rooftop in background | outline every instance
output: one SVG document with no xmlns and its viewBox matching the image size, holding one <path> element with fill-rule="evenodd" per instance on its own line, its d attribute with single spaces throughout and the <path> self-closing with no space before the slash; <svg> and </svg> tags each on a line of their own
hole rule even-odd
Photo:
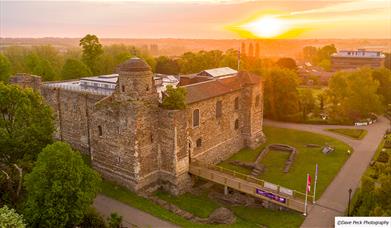
<svg viewBox="0 0 391 228">
<path fill-rule="evenodd" d="M 340 57 L 357 58 L 385 58 L 385 56 L 382 52 L 378 51 L 367 51 L 364 49 L 359 49 L 356 51 L 342 50 L 337 53 L 332 54 L 333 57 Z"/>
<path fill-rule="evenodd" d="M 202 76 L 206 76 L 215 78 L 217 77 L 221 77 L 233 75 L 237 73 L 237 71 L 228 67 L 222 67 L 220 68 L 208 69 L 200 72 L 196 75 Z"/>
<path fill-rule="evenodd" d="M 188 91 L 187 102 L 192 103 L 215 96 L 219 96 L 223 94 L 238 90 L 246 85 L 258 83 L 260 79 L 258 76 L 244 72 L 238 72 L 228 67 L 221 67 L 223 68 L 208 69 L 196 74 L 180 76 L 180 79 L 177 76 L 160 74 L 154 74 L 154 80 L 156 88 L 160 98 L 165 90 L 167 85 L 178 86 L 182 86 L 186 87 Z M 90 77 L 85 77 L 78 79 L 68 81 L 52 82 L 46 82 L 44 86 L 60 88 L 67 90 L 77 91 L 108 96 L 114 92 L 117 82 L 119 74 L 111 74 L 107 75 L 103 75 Z"/>
</svg>

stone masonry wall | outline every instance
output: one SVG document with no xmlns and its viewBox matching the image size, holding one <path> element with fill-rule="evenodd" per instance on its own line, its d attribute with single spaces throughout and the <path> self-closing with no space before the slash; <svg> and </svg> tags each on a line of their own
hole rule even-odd
<svg viewBox="0 0 391 228">
<path fill-rule="evenodd" d="M 42 86 L 41 93 L 47 102 L 52 107 L 55 117 L 56 129 L 55 137 L 60 140 L 66 141 L 71 144 L 73 148 L 77 149 L 84 153 L 89 153 L 89 134 L 90 116 L 93 111 L 94 104 L 105 96 L 81 92 L 68 90 L 46 86 Z"/>
</svg>

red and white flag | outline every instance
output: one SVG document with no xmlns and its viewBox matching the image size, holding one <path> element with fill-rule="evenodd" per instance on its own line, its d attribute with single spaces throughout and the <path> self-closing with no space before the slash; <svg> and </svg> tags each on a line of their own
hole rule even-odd
<svg viewBox="0 0 391 228">
<path fill-rule="evenodd" d="M 312 176 L 308 175 L 307 182 L 307 193 L 309 193 L 311 188 L 311 177 Z"/>
</svg>

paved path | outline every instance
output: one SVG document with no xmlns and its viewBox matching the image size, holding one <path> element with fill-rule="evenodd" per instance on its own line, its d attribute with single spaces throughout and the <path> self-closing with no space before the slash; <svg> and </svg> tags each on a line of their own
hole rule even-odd
<svg viewBox="0 0 391 228">
<path fill-rule="evenodd" d="M 130 228 L 134 225 L 141 228 L 147 227 L 170 228 L 175 228 L 178 227 L 168 222 L 155 217 L 147 213 L 135 208 L 131 207 L 116 200 L 102 195 L 98 195 L 94 202 L 94 206 L 97 210 L 99 212 L 106 217 L 110 216 L 111 213 L 115 212 L 123 217 L 123 226 Z"/>
<path fill-rule="evenodd" d="M 334 227 L 334 216 L 342 216 L 346 210 L 348 202 L 348 189 L 352 188 L 353 192 L 352 195 L 353 195 L 360 182 L 361 177 L 368 166 L 386 130 L 390 126 L 388 121 L 385 117 L 380 117 L 377 123 L 369 126 L 362 126 L 358 127 L 350 126 L 326 125 L 312 125 L 287 123 L 265 120 L 264 124 L 267 126 L 271 126 L 309 131 L 324 134 L 340 140 L 350 145 L 354 150 L 354 152 L 341 169 L 340 171 L 322 195 L 315 206 L 310 210 L 307 217 L 302 225 L 305 228 L 315 228 Z M 360 140 L 356 140 L 324 130 L 327 128 L 353 128 L 366 129 L 368 132 L 364 139 Z"/>
</svg>

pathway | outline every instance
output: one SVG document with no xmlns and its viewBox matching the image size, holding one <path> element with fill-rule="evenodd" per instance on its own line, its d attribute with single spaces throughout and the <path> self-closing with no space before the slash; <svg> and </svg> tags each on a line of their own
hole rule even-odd
<svg viewBox="0 0 391 228">
<path fill-rule="evenodd" d="M 138 209 L 134 208 L 116 200 L 100 194 L 95 198 L 94 205 L 98 212 L 99 212 L 106 217 L 110 216 L 110 214 L 115 212 L 123 217 L 123 226 L 130 228 L 134 225 L 141 228 L 148 227 L 170 228 L 174 228 L 179 227 L 168 222 L 155 217 L 149 214 Z"/>
<path fill-rule="evenodd" d="M 271 126 L 295 129 L 313 132 L 327 135 L 340 140 L 348 144 L 354 149 L 354 153 L 352 155 L 346 162 L 332 182 L 327 188 L 315 206 L 313 206 L 301 227 L 308 228 L 306 227 L 313 228 L 334 227 L 334 216 L 342 216 L 346 210 L 348 202 L 348 190 L 350 187 L 353 191 L 352 195 L 353 195 L 360 182 L 361 177 L 367 168 L 386 130 L 390 126 L 388 120 L 381 116 L 375 124 L 368 126 L 362 126 L 358 127 L 352 126 L 324 125 L 311 125 L 303 124 L 287 123 L 265 120 L 264 123 L 267 126 Z M 323 130 L 327 128 L 355 128 L 366 129 L 368 132 L 366 136 L 361 140 L 355 140 L 342 135 Z"/>
</svg>

